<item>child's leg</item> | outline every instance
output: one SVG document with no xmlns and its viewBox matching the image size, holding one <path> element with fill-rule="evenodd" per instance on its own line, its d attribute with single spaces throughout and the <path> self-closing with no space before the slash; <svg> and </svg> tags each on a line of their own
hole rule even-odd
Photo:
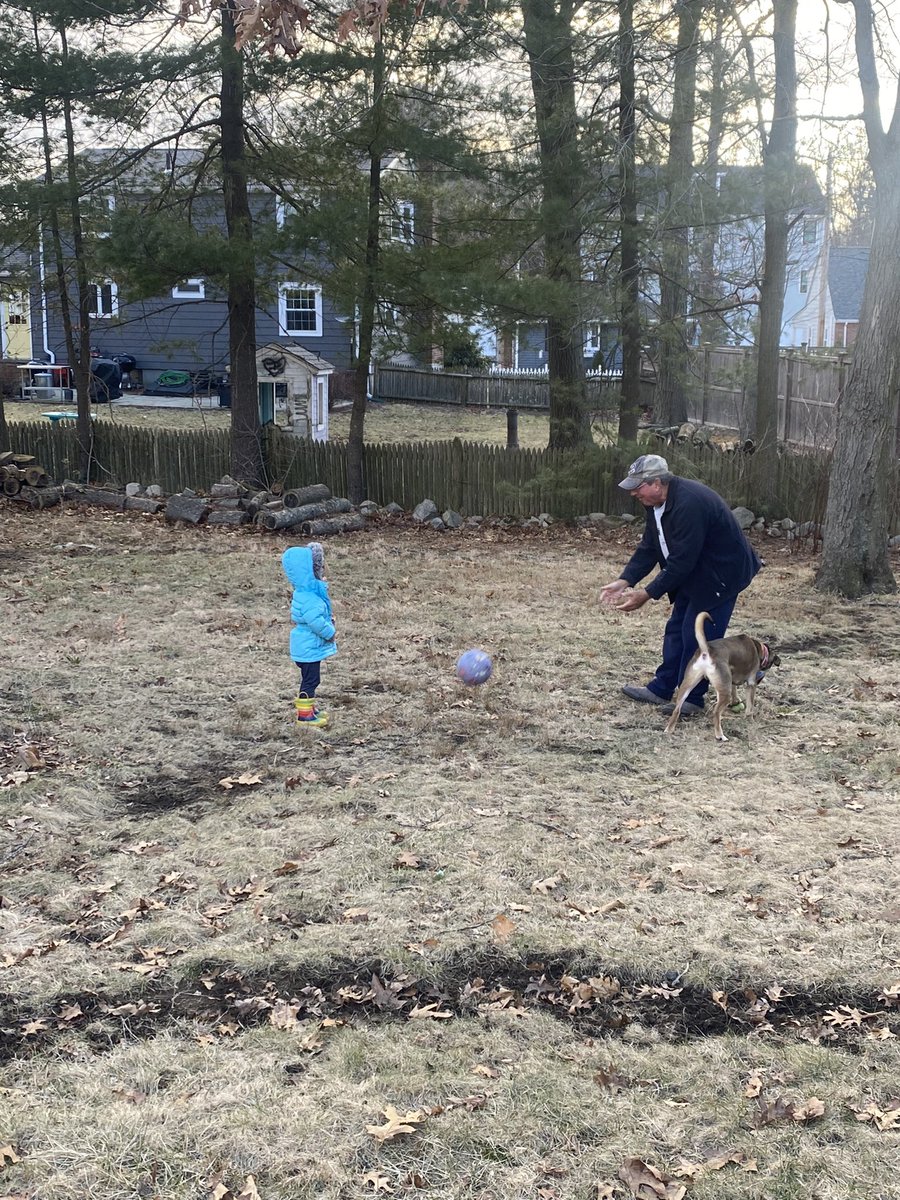
<svg viewBox="0 0 900 1200">
<path fill-rule="evenodd" d="M 320 662 L 304 662 L 298 664 L 301 674 L 299 697 L 311 699 L 314 697 L 320 682 Z"/>
<path fill-rule="evenodd" d="M 300 671 L 301 677 L 298 697 L 294 702 L 296 710 L 298 725 L 323 727 L 329 724 L 329 715 L 318 710 L 314 700 L 315 693 L 320 681 L 320 662 L 315 662 L 296 663 Z"/>
</svg>

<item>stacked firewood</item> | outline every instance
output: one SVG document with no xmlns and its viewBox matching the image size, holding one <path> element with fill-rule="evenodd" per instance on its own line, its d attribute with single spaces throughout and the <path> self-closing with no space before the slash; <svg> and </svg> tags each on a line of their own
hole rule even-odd
<svg viewBox="0 0 900 1200">
<path fill-rule="evenodd" d="M 52 486 L 47 470 L 32 455 L 20 454 L 7 450 L 0 453 L 0 487 L 4 495 L 18 499 L 33 508 L 44 508 L 59 503 L 65 493 L 61 487 Z"/>
<path fill-rule="evenodd" d="M 352 506 L 347 499 L 334 497 L 326 485 L 318 483 L 306 487 L 287 491 L 280 497 L 274 497 L 262 504 L 255 516 L 255 523 L 265 531 L 275 531 L 286 529 L 297 529 L 302 536 L 317 536 L 354 531 L 366 527 L 363 514 L 351 512 Z"/>
<path fill-rule="evenodd" d="M 365 515 L 353 509 L 348 499 L 334 497 L 326 484 L 318 483 L 287 491 L 265 490 L 252 494 L 245 485 L 227 476 L 211 487 L 207 496 L 188 488 L 167 497 L 156 484 L 146 488 L 136 483 L 129 483 L 123 491 L 64 481 L 59 485 L 52 485 L 47 472 L 30 456 L 7 452 L 0 453 L 0 485 L 6 495 L 25 502 L 33 508 L 46 508 L 64 499 L 113 509 L 118 512 L 138 511 L 153 515 L 161 512 L 167 521 L 224 526 L 254 525 L 262 531 L 294 530 L 302 536 L 316 537 L 365 529 Z"/>
</svg>

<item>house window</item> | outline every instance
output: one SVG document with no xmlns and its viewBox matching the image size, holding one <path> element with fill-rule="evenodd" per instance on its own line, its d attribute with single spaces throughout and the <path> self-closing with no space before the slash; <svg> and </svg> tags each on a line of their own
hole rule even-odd
<svg viewBox="0 0 900 1200">
<path fill-rule="evenodd" d="M 585 327 L 585 338 L 584 353 L 586 357 L 595 355 L 601 349 L 601 328 L 599 323 L 588 323 Z"/>
<path fill-rule="evenodd" d="M 390 240 L 411 244 L 414 238 L 414 206 L 411 202 L 400 201 L 391 207 L 389 222 Z"/>
<path fill-rule="evenodd" d="M 809 278 L 810 274 L 809 270 L 801 269 L 799 281 L 799 291 L 804 294 L 809 292 Z"/>
<path fill-rule="evenodd" d="M 171 294 L 173 299 L 197 300 L 201 300 L 205 299 L 205 282 L 203 278 L 189 278 L 176 285 L 172 290 Z"/>
<path fill-rule="evenodd" d="M 91 318 L 112 318 L 118 314 L 118 296 L 117 285 L 113 282 L 108 280 L 91 285 L 91 306 L 89 314 Z"/>
<path fill-rule="evenodd" d="M 29 299 L 27 293 L 16 293 L 11 295 L 7 303 L 7 321 L 9 325 L 17 325 L 26 326 L 28 322 Z"/>
<path fill-rule="evenodd" d="M 82 217 L 83 227 L 86 232 L 100 238 L 109 238 L 111 230 L 111 225 L 115 210 L 116 204 L 115 196 L 95 194 L 82 199 Z"/>
<path fill-rule="evenodd" d="M 322 297 L 321 288 L 314 286 L 289 283 L 281 286 L 279 290 L 279 324 L 283 333 L 296 336 L 322 336 Z"/>
<path fill-rule="evenodd" d="M 818 241 L 818 220 L 814 219 L 806 219 L 803 224 L 803 244 L 808 245 L 815 245 Z"/>
</svg>

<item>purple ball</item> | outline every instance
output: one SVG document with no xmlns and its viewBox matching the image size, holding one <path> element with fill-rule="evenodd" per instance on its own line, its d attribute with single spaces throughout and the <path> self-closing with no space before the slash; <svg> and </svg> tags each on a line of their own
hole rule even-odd
<svg viewBox="0 0 900 1200">
<path fill-rule="evenodd" d="M 456 673 L 459 679 L 468 686 L 477 686 L 486 682 L 492 673 L 492 663 L 490 657 L 483 651 L 476 649 L 470 649 L 463 653 L 456 662 Z"/>
</svg>

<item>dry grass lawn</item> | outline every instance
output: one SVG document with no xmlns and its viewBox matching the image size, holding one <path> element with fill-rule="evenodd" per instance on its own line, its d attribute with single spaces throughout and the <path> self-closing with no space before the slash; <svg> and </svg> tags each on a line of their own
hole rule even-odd
<svg viewBox="0 0 900 1200">
<path fill-rule="evenodd" d="M 458 437 L 464 440 L 506 445 L 507 434 L 505 410 L 492 410 L 439 406 L 371 403 L 368 407 L 365 424 L 365 440 L 374 443 L 387 443 L 444 440 Z M 96 420 L 150 428 L 226 429 L 230 427 L 230 411 L 226 409 L 186 409 L 121 405 L 95 405 Z M 518 422 L 519 444 L 524 448 L 543 448 L 548 444 L 549 420 L 547 413 L 520 413 Z M 40 418 L 40 406 L 31 403 L 7 401 L 6 418 L 11 421 L 32 421 Z M 343 408 L 330 413 L 329 429 L 332 440 L 346 439 L 349 434 L 350 410 Z M 599 441 L 603 438 L 603 429 L 598 425 L 594 433 Z"/>
<path fill-rule="evenodd" d="M 900 1126 L 900 963 L 897 873 L 900 726 L 896 596 L 840 604 L 812 590 L 813 562 L 767 541 L 767 568 L 741 600 L 732 625 L 775 641 L 783 663 L 761 687 L 757 719 L 730 715 L 723 745 L 706 723 L 686 722 L 668 739 L 658 713 L 622 699 L 619 685 L 652 673 L 666 606 L 627 616 L 598 608 L 598 590 L 626 560 L 634 532 L 484 530 L 450 535 L 385 525 L 325 547 L 341 652 L 324 665 L 321 694 L 335 718 L 329 732 L 295 731 L 289 718 L 296 673 L 287 655 L 288 595 L 277 559 L 288 541 L 253 531 L 179 530 L 142 516 L 0 507 L 3 620 L 0 630 L 0 1041 L 6 1064 L 0 1095 L 0 1193 L 23 1200 L 295 1200 L 417 1195 L 425 1200 L 619 1200 L 632 1196 L 700 1200 L 897 1200 Z M 455 682 L 456 655 L 477 644 L 494 656 L 494 678 L 477 692 Z"/>
</svg>

